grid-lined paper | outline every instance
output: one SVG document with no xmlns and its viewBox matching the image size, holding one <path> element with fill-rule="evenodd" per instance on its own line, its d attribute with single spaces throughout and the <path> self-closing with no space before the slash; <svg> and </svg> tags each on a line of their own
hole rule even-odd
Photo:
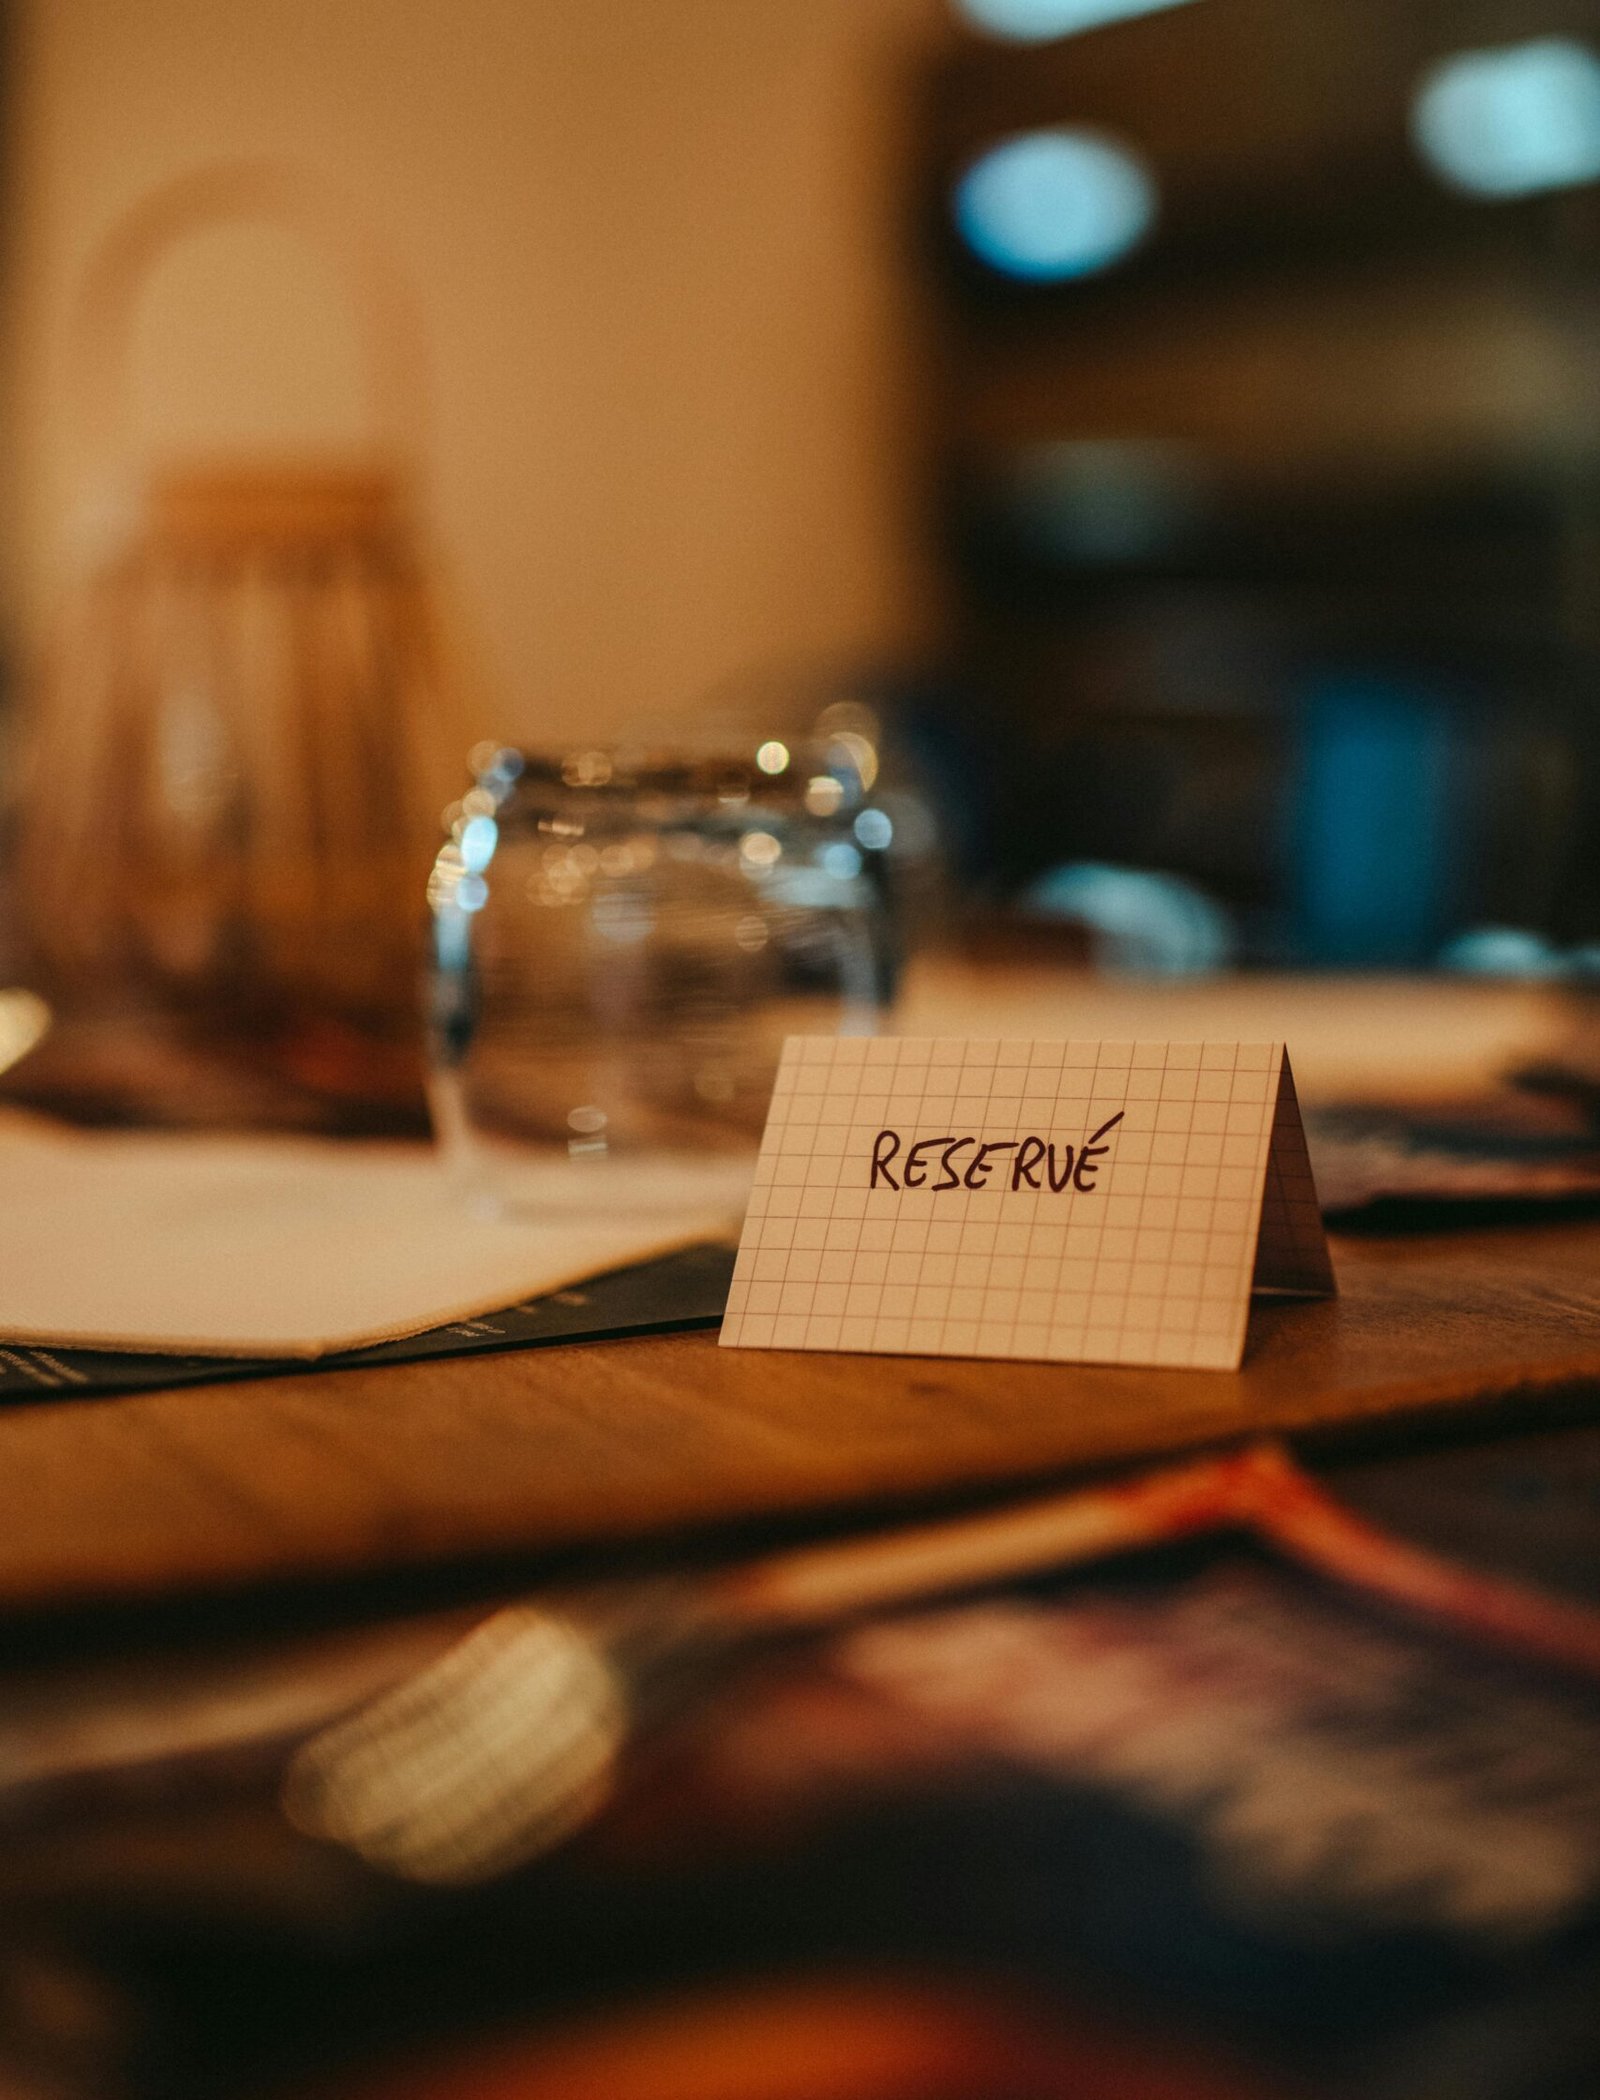
<svg viewBox="0 0 1600 2100">
<path fill-rule="evenodd" d="M 792 1037 L 780 1065 L 721 1337 L 724 1346 L 931 1354 L 1213 1368 L 1234 1368 L 1242 1357 L 1258 1241 L 1277 1289 L 1331 1289 L 1326 1246 L 1283 1045 Z M 1055 1190 L 1043 1170 L 1018 1178 L 1019 1148 L 991 1155 L 986 1186 L 971 1187 L 977 1144 L 1021 1146 L 1029 1136 L 1056 1144 L 1055 1166 L 1116 1117 L 1088 1171 Z M 887 1130 L 903 1141 L 873 1187 L 874 1148 Z M 903 1181 L 910 1145 L 924 1142 L 922 1187 Z M 975 1142 L 942 1165 L 942 1143 L 969 1137 Z"/>
</svg>

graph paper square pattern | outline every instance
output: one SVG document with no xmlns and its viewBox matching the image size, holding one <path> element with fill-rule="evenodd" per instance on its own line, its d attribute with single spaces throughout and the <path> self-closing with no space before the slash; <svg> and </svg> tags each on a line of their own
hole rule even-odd
<svg viewBox="0 0 1600 2100">
<path fill-rule="evenodd" d="M 1335 1284 L 1284 1044 L 795 1037 L 783 1049 L 720 1339 L 723 1346 L 1231 1369 L 1242 1361 L 1252 1289 L 1328 1296 Z"/>
</svg>

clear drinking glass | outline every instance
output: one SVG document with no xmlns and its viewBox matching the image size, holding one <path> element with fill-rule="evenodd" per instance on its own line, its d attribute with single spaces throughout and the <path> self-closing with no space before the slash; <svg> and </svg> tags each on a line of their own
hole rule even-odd
<svg viewBox="0 0 1600 2100">
<path fill-rule="evenodd" d="M 436 1127 L 448 1154 L 488 1173 L 507 1151 L 599 1159 L 627 1153 L 754 1153 L 785 1034 L 873 1031 L 886 998 L 891 941 L 888 888 L 867 788 L 843 746 L 793 750 L 774 738 L 748 757 L 689 758 L 592 749 L 554 758 L 486 747 L 474 755 L 476 785 L 455 809 L 432 875 L 431 1088 Z"/>
</svg>

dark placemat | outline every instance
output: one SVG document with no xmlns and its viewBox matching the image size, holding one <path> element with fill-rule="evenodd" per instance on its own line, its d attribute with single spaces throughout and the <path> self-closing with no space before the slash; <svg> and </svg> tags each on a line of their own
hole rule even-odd
<svg viewBox="0 0 1600 2100">
<path fill-rule="evenodd" d="M 1600 1138 L 1589 1118 L 1576 1118 L 1529 1097 L 1513 1096 L 1429 1114 L 1371 1108 L 1325 1108 L 1307 1114 L 1307 1132 L 1322 1209 L 1337 1230 L 1383 1234 L 1456 1230 L 1600 1215 Z"/>
<path fill-rule="evenodd" d="M 57 1349 L 0 1343 L 0 1402 L 110 1394 L 322 1369 L 339 1369 L 578 1341 L 591 1341 L 717 1325 L 721 1320 L 733 1268 L 734 1249 L 705 1243 L 591 1279 L 578 1286 L 528 1300 L 479 1319 L 448 1324 L 408 1338 L 318 1358 L 313 1366 L 301 1359 L 252 1359 Z"/>
</svg>

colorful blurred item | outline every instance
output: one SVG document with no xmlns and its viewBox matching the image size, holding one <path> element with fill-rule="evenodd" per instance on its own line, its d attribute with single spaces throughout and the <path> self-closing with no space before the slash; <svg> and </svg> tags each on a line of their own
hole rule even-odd
<svg viewBox="0 0 1600 2100">
<path fill-rule="evenodd" d="M 1484 1578 L 1387 1537 L 1340 1507 L 1276 1447 L 1263 1446 L 1104 1487 L 1075 1490 L 999 1512 L 781 1554 L 693 1585 L 650 1585 L 589 1596 L 566 1611 L 536 1600 L 503 1608 L 415 1675 L 305 1741 L 287 1768 L 283 1805 L 296 1827 L 400 1878 L 447 1888 L 494 1879 L 552 1850 L 607 1807 L 629 1741 L 644 1720 L 656 1726 L 689 1695 L 704 1696 L 721 1673 L 806 1631 L 863 1621 L 865 1614 L 1062 1571 L 1142 1548 L 1179 1545 L 1211 1534 L 1248 1534 L 1327 1582 L 1487 1649 L 1508 1651 L 1590 1682 L 1600 1677 L 1600 1621 L 1590 1609 Z"/>
<path fill-rule="evenodd" d="M 1270 2090 L 1224 2066 L 1198 2064 L 1190 2054 L 1095 2023 L 1067 2022 L 964 1979 L 832 1977 L 762 1982 L 594 2018 L 557 2034 L 501 2046 L 425 2072 L 362 2086 L 359 2100 L 1069 2100 L 1247 2100 Z"/>
<path fill-rule="evenodd" d="M 25 955 L 61 1015 L 171 1032 L 189 1048 L 274 1072 L 311 1093 L 366 1099 L 416 1089 L 422 896 L 440 808 L 456 788 L 468 736 L 443 637 L 439 595 L 417 527 L 412 450 L 421 421 L 418 360 L 405 300 L 380 255 L 311 178 L 291 166 L 251 164 L 203 168 L 145 199 L 109 233 L 89 267 L 77 314 L 80 408 L 104 480 L 93 490 L 98 544 L 75 588 L 53 666 L 32 714 L 17 822 L 16 876 Z M 376 437 L 346 457 L 216 459 L 170 463 L 137 478 L 126 468 L 125 365 L 138 305 L 152 270 L 175 244 L 241 218 L 286 224 L 332 253 L 348 278 L 362 334 Z"/>
</svg>

